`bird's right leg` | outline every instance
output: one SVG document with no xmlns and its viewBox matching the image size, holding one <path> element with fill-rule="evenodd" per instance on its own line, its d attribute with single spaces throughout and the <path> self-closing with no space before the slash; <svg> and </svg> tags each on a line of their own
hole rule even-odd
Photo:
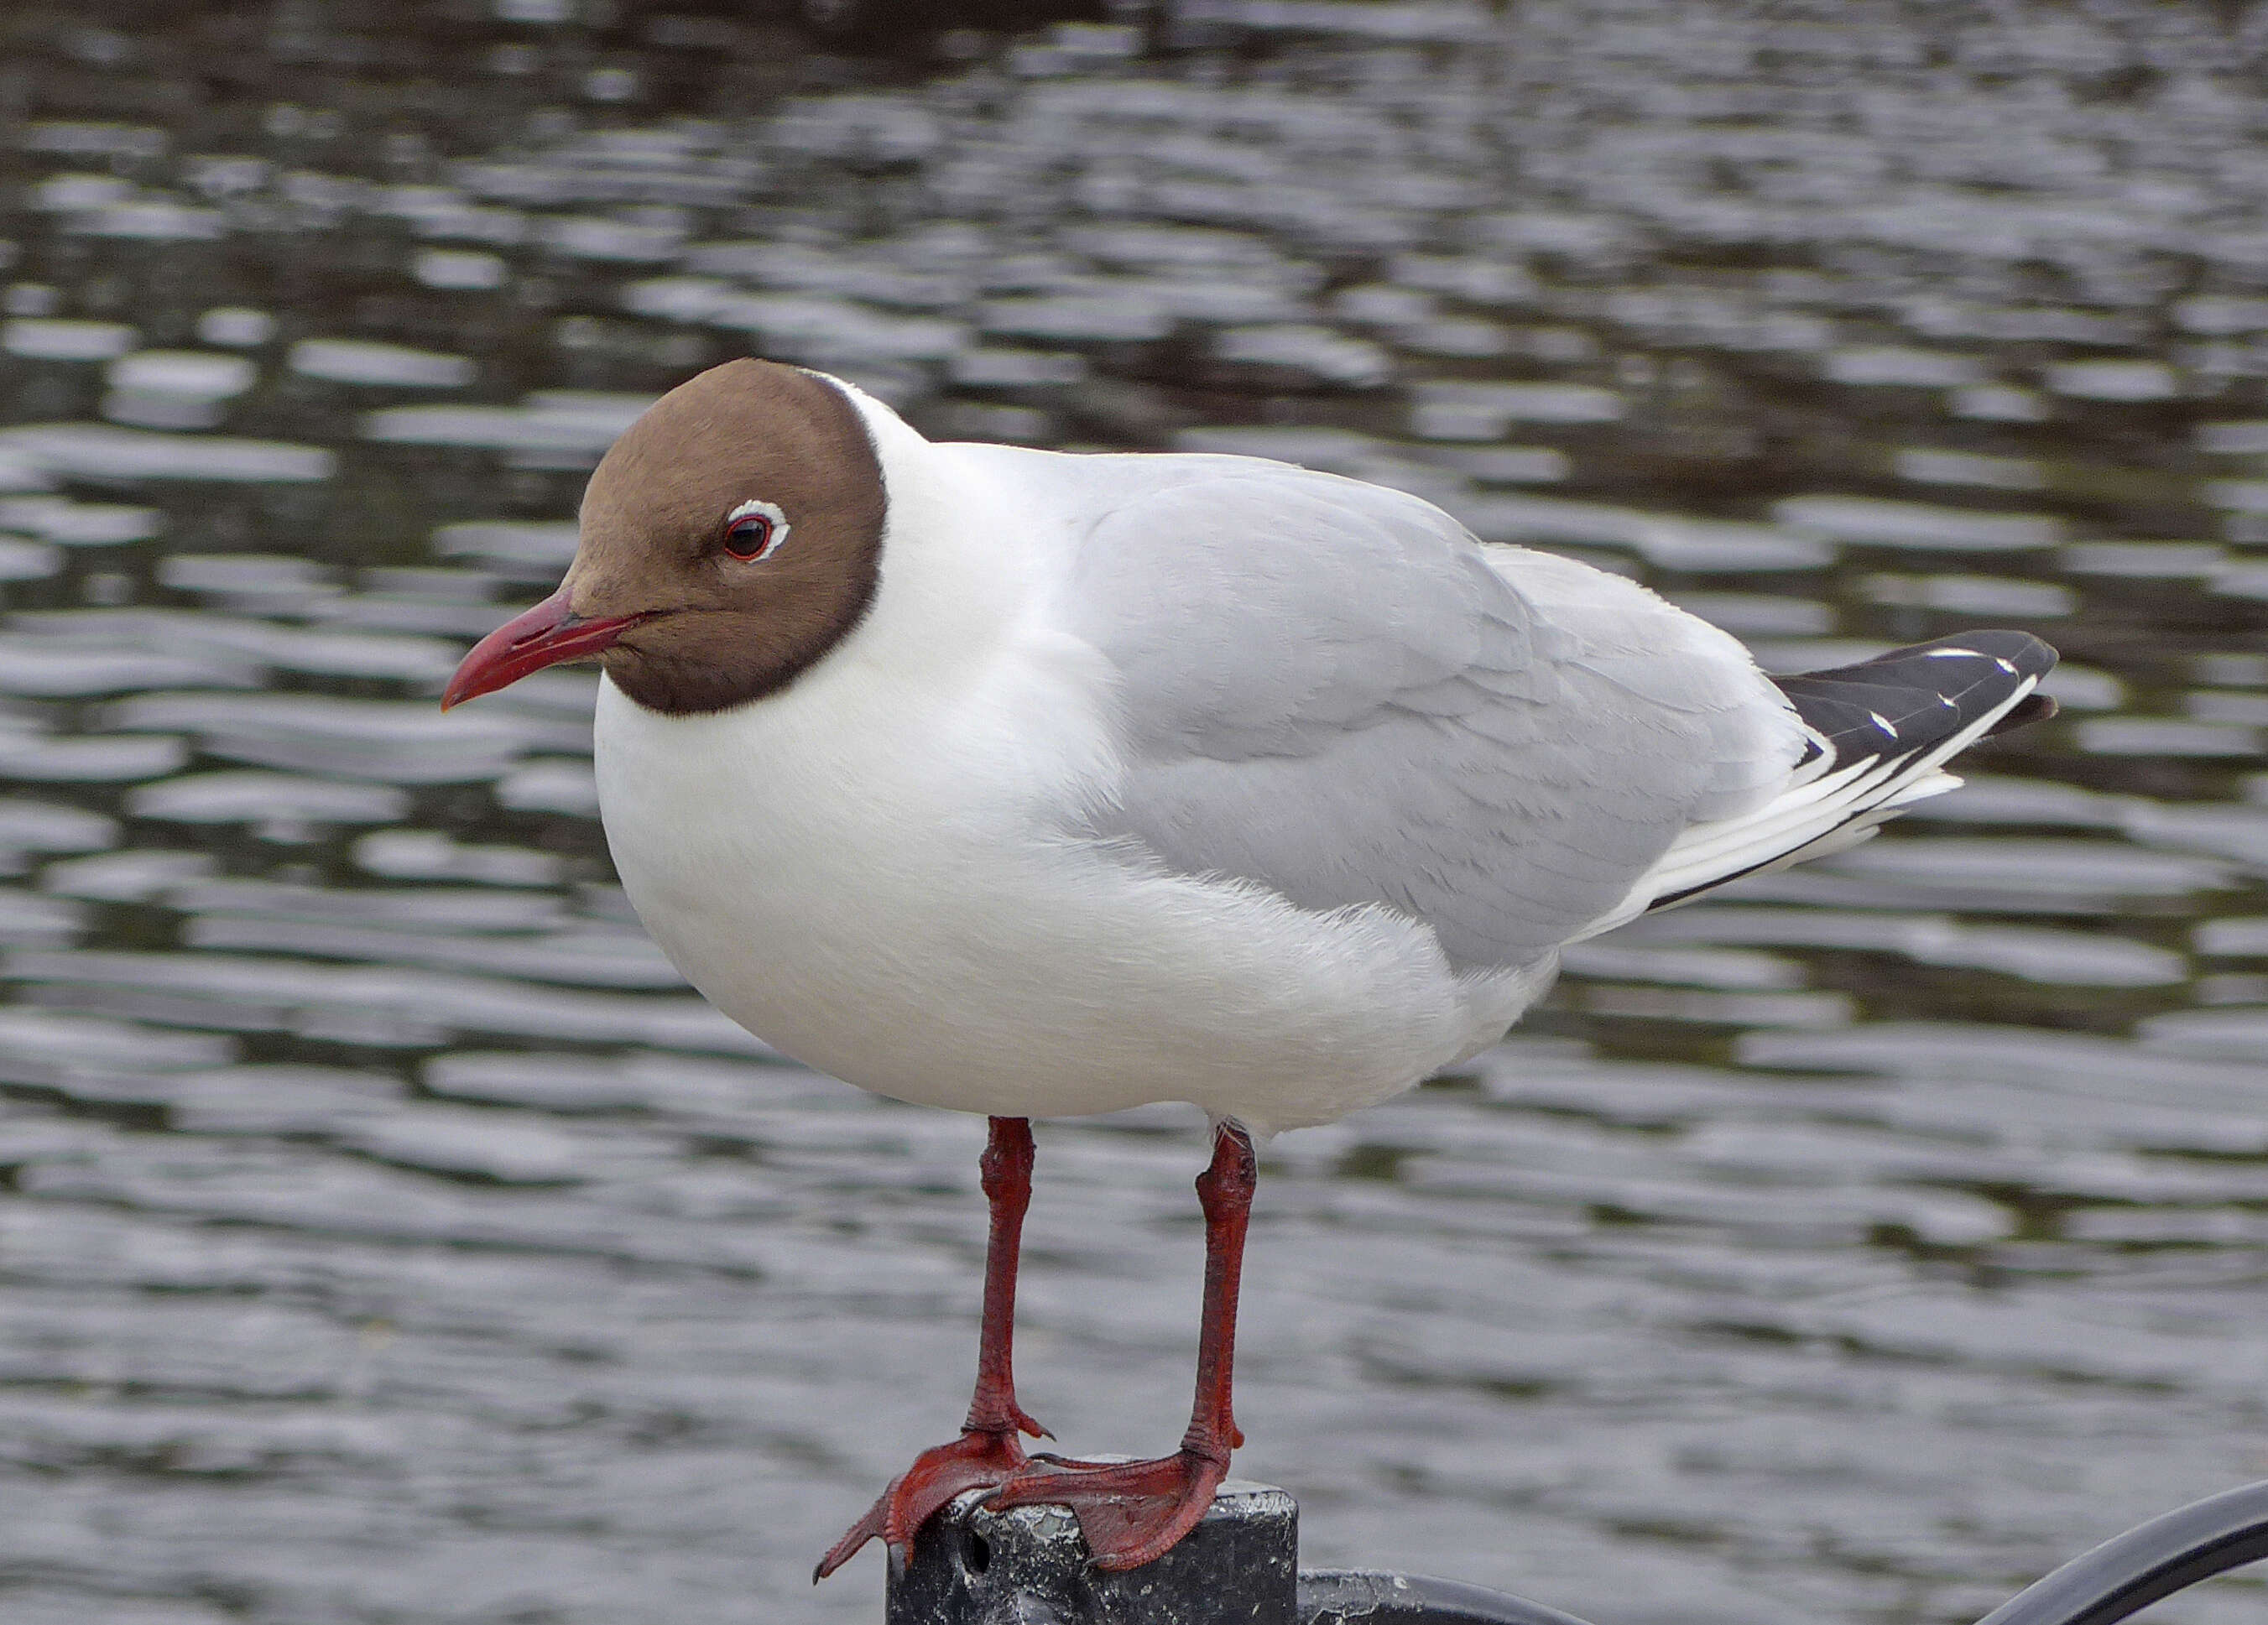
<svg viewBox="0 0 2268 1625">
<path fill-rule="evenodd" d="M 982 1185 L 990 1212 L 976 1386 L 961 1439 L 923 1452 L 821 1559 L 814 1573 L 814 1583 L 836 1570 L 870 1539 L 883 1538 L 894 1562 L 903 1563 L 917 1530 L 938 1510 L 968 1489 L 999 1486 L 1027 1460 L 1017 1435 L 1052 1438 L 1016 1403 L 1012 1366 L 1014 1302 L 1023 1219 L 1028 1205 L 1035 1149 L 1027 1118 L 990 1117 L 990 1136 L 981 1161 Z"/>
</svg>

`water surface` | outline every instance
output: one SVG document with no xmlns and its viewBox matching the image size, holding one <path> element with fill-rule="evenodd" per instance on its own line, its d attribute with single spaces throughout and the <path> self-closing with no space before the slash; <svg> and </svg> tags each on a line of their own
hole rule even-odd
<svg viewBox="0 0 2268 1625">
<path fill-rule="evenodd" d="M 932 433 L 1048 445 L 1249 451 L 1418 490 L 1490 539 L 1551 548 L 1642 578 L 1793 671 L 1978 625 L 2025 624 L 2062 645 L 2062 719 L 1977 753 L 1973 782 L 1867 847 L 1583 946 L 1545 1010 L 1455 1077 L 1269 1151 L 1243 1321 L 1241 1470 L 1299 1494 L 1309 1562 L 1421 1569 L 1515 1589 L 1609 1625 L 1959 1622 L 2097 1538 L 2268 1466 L 2268 208 L 2259 18 L 2222 8 L 1377 4 L 1189 0 L 1174 15 L 847 55 L 786 22 L 544 0 L 397 10 L 341 0 L 158 11 L 116 2 L 0 17 L 0 1610 L 11 1622 L 855 1621 L 876 1616 L 874 1561 L 812 1592 L 809 1562 L 913 1449 L 952 1431 L 970 1362 L 983 1232 L 976 1121 L 880 1103 L 773 1057 L 686 991 L 623 905 L 593 816 L 587 674 L 555 672 L 444 718 L 432 702 L 467 644 L 556 580 L 587 469 L 647 401 L 697 367 L 755 351 L 851 376 Z M 1026 1401 L 1073 1450 L 1169 1448 L 1185 1410 L 1199 1254 L 1193 1115 L 1167 1108 L 1042 1130 L 1020 1343 Z M 2192 1625 L 2256 1617 L 2261 1590 L 2240 1577 L 2161 1610 Z"/>
</svg>

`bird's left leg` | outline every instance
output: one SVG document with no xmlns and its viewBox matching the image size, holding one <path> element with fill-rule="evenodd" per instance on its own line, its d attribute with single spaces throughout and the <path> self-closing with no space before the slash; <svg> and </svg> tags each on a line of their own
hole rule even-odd
<svg viewBox="0 0 2268 1625">
<path fill-rule="evenodd" d="M 1129 1570 L 1152 1562 L 1172 1548 L 1203 1518 L 1226 1470 L 1232 1449 L 1244 1442 L 1233 1417 L 1232 1389 L 1234 1340 L 1242 1256 L 1256 1176 L 1256 1159 L 1249 1135 L 1232 1122 L 1217 1129 L 1212 1162 L 1196 1184 L 1206 1220 L 1207 1255 L 1195 1398 L 1189 1426 L 1177 1454 L 1149 1461 L 1100 1463 L 1042 1454 L 983 1502 L 991 1510 L 1033 1504 L 1065 1504 L 1077 1513 L 1096 1567 L 1109 1570 Z"/>
<path fill-rule="evenodd" d="M 814 1573 L 814 1583 L 836 1570 L 870 1539 L 882 1538 L 895 1562 L 904 1562 L 915 1533 L 936 1511 L 968 1489 L 1000 1485 L 1027 1463 L 1018 1434 L 1052 1437 L 1016 1402 L 1012 1365 L 1013 1316 L 1022 1224 L 1029 1202 L 1035 1149 L 1027 1119 L 992 1117 L 980 1169 L 990 1213 L 976 1385 L 961 1438 L 923 1452 L 907 1470 L 893 1480 L 865 1515 L 823 1556 Z"/>
</svg>

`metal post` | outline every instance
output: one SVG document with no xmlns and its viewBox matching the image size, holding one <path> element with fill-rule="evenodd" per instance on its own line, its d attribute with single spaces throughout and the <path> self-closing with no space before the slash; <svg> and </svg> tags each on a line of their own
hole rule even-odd
<svg viewBox="0 0 2268 1625">
<path fill-rule="evenodd" d="M 1094 1569 L 1075 1516 L 1064 1506 L 1030 1505 L 995 1513 L 980 1509 L 982 1492 L 972 1491 L 936 1515 L 919 1533 L 905 1573 L 887 1586 L 886 1625 L 1299 1625 L 1297 1507 L 1289 1493 L 1273 1487 L 1230 1479 L 1223 1483 L 1203 1522 L 1167 1555 L 1138 1570 L 1108 1574 Z"/>
<path fill-rule="evenodd" d="M 1516 1597 L 1457 1582 L 1378 1571 L 1297 1571 L 1297 1507 L 1288 1493 L 1270 1486 L 1229 1480 L 1197 1529 L 1164 1558 L 1137 1570 L 1107 1575 L 1093 1569 L 1075 1518 L 1066 1508 L 1035 1504 L 997 1514 L 978 1510 L 984 1491 L 973 1490 L 937 1515 L 920 1533 L 906 1573 L 889 1581 L 885 1625 L 1584 1625 L 1573 1617 Z M 2233 1567 L 2268 1558 L 2268 1481 L 2219 1494 L 2156 1518 L 2075 1559 L 1990 1614 L 1979 1625 L 2114 1625 L 2141 1607 Z"/>
</svg>

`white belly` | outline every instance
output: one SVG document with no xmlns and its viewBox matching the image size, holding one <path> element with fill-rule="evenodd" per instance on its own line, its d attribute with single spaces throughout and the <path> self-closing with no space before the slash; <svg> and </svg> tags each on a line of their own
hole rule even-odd
<svg viewBox="0 0 2268 1625">
<path fill-rule="evenodd" d="M 718 1009 L 786 1053 L 865 1088 L 909 1101 L 1005 1115 L 1073 1115 L 1181 1099 L 1263 1132 L 1324 1121 L 1395 1093 L 1496 1039 L 1550 977 L 1549 962 L 1513 976 L 1457 979 L 1426 928 L 1383 908 L 1306 913 L 1262 888 L 1172 877 L 1134 855 L 1068 835 L 1051 809 L 1072 806 L 1107 751 L 1072 695 L 961 696 L 928 709 L 851 675 L 810 674 L 788 705 L 764 702 L 733 713 L 673 718 L 644 711 L 602 685 L 596 737 L 599 791 L 610 847 L 632 903 L 669 958 Z"/>
</svg>

